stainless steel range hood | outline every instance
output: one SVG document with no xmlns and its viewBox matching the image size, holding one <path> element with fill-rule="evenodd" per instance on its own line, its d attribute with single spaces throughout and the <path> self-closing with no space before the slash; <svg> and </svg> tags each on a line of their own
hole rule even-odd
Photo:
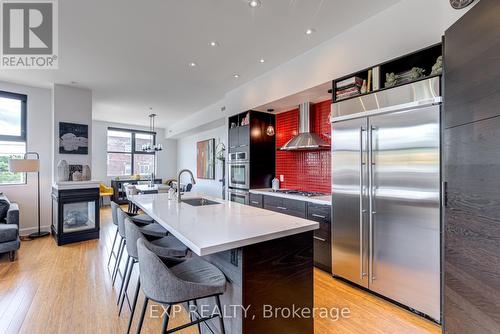
<svg viewBox="0 0 500 334">
<path fill-rule="evenodd" d="M 299 134 L 291 139 L 284 145 L 279 150 L 286 151 L 316 150 L 321 149 L 329 149 L 330 145 L 327 143 L 316 134 L 310 132 L 310 110 L 311 104 L 308 102 L 302 103 L 299 107 L 300 112 L 299 117 Z"/>
</svg>

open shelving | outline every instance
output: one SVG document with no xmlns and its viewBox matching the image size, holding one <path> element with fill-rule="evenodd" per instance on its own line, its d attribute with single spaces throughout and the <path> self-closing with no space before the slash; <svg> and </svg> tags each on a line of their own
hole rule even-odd
<svg viewBox="0 0 500 334">
<path fill-rule="evenodd" d="M 431 74 L 432 70 L 438 59 L 443 53 L 443 49 L 442 42 L 406 55 L 397 58 L 345 76 L 332 81 L 332 99 L 333 103 L 347 100 L 387 89 L 437 76 L 441 75 L 441 73 Z M 357 77 L 368 82 L 369 72 L 371 71 L 372 75 L 371 84 L 364 93 L 359 92 L 358 94 L 339 99 L 337 99 L 337 91 L 341 89 L 337 89 L 337 83 L 353 77 Z M 416 67 L 424 70 L 423 76 L 413 80 L 397 82 L 394 85 L 386 86 L 386 75 L 393 73 L 399 75 L 407 71 L 411 70 Z"/>
</svg>

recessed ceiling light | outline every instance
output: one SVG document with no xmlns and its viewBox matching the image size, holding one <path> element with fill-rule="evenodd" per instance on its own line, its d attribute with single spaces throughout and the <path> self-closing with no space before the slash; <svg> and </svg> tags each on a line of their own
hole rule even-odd
<svg viewBox="0 0 500 334">
<path fill-rule="evenodd" d="M 234 74 L 233 77 L 237 79 L 241 76 L 238 74 Z"/>
<path fill-rule="evenodd" d="M 265 58 L 264 60 L 263 58 L 258 61 L 261 63 L 265 63 Z"/>
<path fill-rule="evenodd" d="M 306 36 L 307 35 L 310 35 L 314 33 L 316 30 L 312 28 L 308 29 L 305 31 Z"/>
<path fill-rule="evenodd" d="M 219 46 L 219 43 L 216 41 L 210 41 L 209 44 L 211 47 L 215 47 Z"/>
<path fill-rule="evenodd" d="M 198 64 L 194 62 L 190 62 L 189 65 L 191 67 L 196 67 L 197 65 Z"/>
<path fill-rule="evenodd" d="M 248 3 L 250 7 L 255 8 L 261 6 L 261 1 L 259 0 L 249 0 Z"/>
</svg>

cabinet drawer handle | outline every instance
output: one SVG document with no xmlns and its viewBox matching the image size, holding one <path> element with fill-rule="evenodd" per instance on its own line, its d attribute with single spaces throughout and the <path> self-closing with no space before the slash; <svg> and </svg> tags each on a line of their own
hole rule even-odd
<svg viewBox="0 0 500 334">
<path fill-rule="evenodd" d="M 283 207 L 278 207 L 280 206 L 276 207 L 281 210 L 285 210 L 286 212 L 287 208 Z"/>
<path fill-rule="evenodd" d="M 237 146 L 230 146 L 231 150 L 233 148 L 237 148 Z"/>
<path fill-rule="evenodd" d="M 316 236 L 313 236 L 313 238 L 322 242 L 326 242 L 326 239 L 321 238 Z"/>
<path fill-rule="evenodd" d="M 260 204 L 260 202 L 256 201 L 251 201 L 252 204 Z"/>
<path fill-rule="evenodd" d="M 326 216 L 316 214 L 312 214 L 312 216 L 317 218 L 326 219 Z"/>
</svg>

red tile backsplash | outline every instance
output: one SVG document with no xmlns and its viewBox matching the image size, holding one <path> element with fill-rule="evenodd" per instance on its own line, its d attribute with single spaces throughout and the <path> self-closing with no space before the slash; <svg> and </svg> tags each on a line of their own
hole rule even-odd
<svg viewBox="0 0 500 334">
<path fill-rule="evenodd" d="M 284 181 L 280 185 L 281 188 L 293 189 L 305 191 L 313 191 L 331 194 L 331 154 L 329 150 L 325 151 L 277 151 L 276 160 L 276 176 L 284 175 Z M 311 131 L 319 135 L 327 142 L 331 144 L 331 131 L 329 119 L 331 104 L 331 100 L 327 100 L 313 105 L 311 109 Z M 289 140 L 298 133 L 299 113 L 298 108 L 284 113 L 281 113 L 276 116 L 276 142 L 277 148 L 281 147 Z"/>
</svg>

